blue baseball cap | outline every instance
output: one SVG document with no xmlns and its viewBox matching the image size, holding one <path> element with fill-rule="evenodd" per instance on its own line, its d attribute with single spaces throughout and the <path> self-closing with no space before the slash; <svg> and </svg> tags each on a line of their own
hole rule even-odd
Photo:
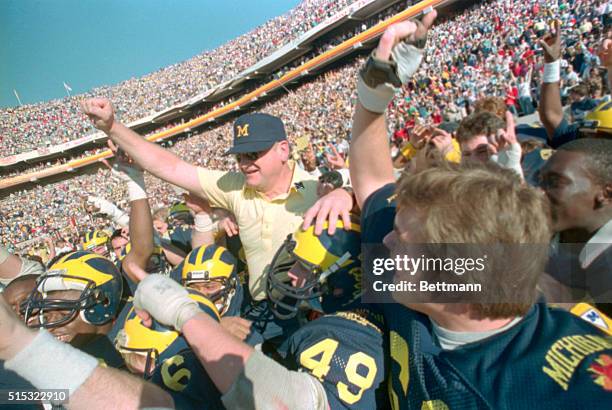
<svg viewBox="0 0 612 410">
<path fill-rule="evenodd" d="M 260 113 L 255 113 L 251 114 L 244 114 L 237 119 L 234 124 L 234 136 L 233 147 L 225 155 L 257 152 L 264 151 L 273 146 L 276 142 L 283 141 L 287 139 L 283 122 L 277 117 L 268 114 Z"/>
</svg>

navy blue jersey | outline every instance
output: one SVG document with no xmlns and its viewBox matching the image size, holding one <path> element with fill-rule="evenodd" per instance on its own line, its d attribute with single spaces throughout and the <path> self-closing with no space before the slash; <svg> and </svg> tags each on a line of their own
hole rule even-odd
<svg viewBox="0 0 612 410">
<path fill-rule="evenodd" d="M 362 231 L 361 236 L 363 244 L 380 244 L 386 235 L 392 231 L 394 222 L 396 205 L 395 200 L 395 193 L 396 183 L 389 183 L 370 195 L 365 202 L 362 210 L 361 219 L 361 227 Z"/>
<path fill-rule="evenodd" d="M 382 329 L 375 324 L 381 319 L 368 317 L 368 312 L 339 312 L 333 315 L 326 315 L 306 324 L 291 336 L 280 349 L 281 355 L 284 355 L 287 366 L 292 369 L 299 369 L 307 371 L 322 382 L 331 409 L 375 409 L 384 407 L 386 392 L 378 389 L 386 375 L 383 349 L 384 345 Z"/>
<path fill-rule="evenodd" d="M 452 351 L 441 350 L 432 331 L 430 320 L 425 316 L 398 305 L 390 304 L 386 306 L 385 318 L 390 331 L 390 392 L 393 409 L 420 409 L 424 408 L 457 409 L 553 409 L 612 408 L 612 338 L 587 322 L 565 311 L 537 303 L 518 324 L 503 332 L 483 340 L 465 345 Z"/>
<path fill-rule="evenodd" d="M 590 245 L 576 244 L 565 244 L 561 243 L 551 247 L 548 264 L 545 271 L 562 283 L 570 287 L 587 291 L 589 296 L 597 302 L 607 302 L 612 299 L 612 275 L 610 275 L 612 263 L 612 247 L 609 247 L 591 261 L 587 266 L 583 266 L 579 256 L 585 246 Z"/>
<path fill-rule="evenodd" d="M 121 369 L 121 368 L 125 368 L 125 363 L 122 356 L 116 349 L 114 343 L 114 336 L 102 335 L 91 342 L 80 348 L 80 350 L 96 358 L 102 366 Z"/>
<path fill-rule="evenodd" d="M 176 408 L 180 410 L 185 409 L 196 409 L 207 410 L 224 409 L 221 400 L 221 395 L 201 364 L 199 360 L 192 350 L 187 349 L 165 360 L 157 366 L 151 378 L 151 382 L 161 387 L 170 393 L 173 398 Z"/>
<path fill-rule="evenodd" d="M 566 143 L 574 140 L 578 138 L 580 125 L 581 124 L 577 123 L 569 124 L 567 120 L 564 117 L 556 128 L 555 127 L 554 133 L 550 141 L 551 147 L 555 149 Z"/>
<path fill-rule="evenodd" d="M 563 310 L 550 308 L 542 304 L 536 304 L 520 322 L 509 329 L 483 340 L 465 345 L 452 351 L 442 349 L 436 339 L 429 318 L 398 304 L 386 304 L 382 306 L 389 337 L 387 353 L 390 357 L 389 391 L 392 409 L 507 409 L 612 408 L 612 338 L 589 323 Z M 365 242 L 376 243 L 392 230 L 395 206 L 389 194 L 392 188 L 388 185 L 371 195 L 364 206 L 362 217 L 362 237 Z"/>
</svg>

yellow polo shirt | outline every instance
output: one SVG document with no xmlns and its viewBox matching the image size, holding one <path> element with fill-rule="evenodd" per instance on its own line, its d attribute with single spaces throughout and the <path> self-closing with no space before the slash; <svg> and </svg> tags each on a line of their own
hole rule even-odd
<svg viewBox="0 0 612 410">
<path fill-rule="evenodd" d="M 249 272 L 249 288 L 254 300 L 265 300 L 265 275 L 276 252 L 289 234 L 293 233 L 302 223 L 304 214 L 318 199 L 316 192 L 317 179 L 299 167 L 293 162 L 289 162 L 294 171 L 289 192 L 271 199 L 251 188 L 246 187 L 244 175 L 239 172 L 225 172 L 198 168 L 200 182 L 203 193 L 212 206 L 227 209 L 235 215 L 239 228 L 239 235 L 244 249 Z"/>
</svg>

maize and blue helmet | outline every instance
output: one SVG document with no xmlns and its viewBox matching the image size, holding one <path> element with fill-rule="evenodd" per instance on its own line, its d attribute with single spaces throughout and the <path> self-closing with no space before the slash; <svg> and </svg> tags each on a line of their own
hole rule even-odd
<svg viewBox="0 0 612 410">
<path fill-rule="evenodd" d="M 215 244 L 199 246 L 192 250 L 178 266 L 169 275 L 176 281 L 189 288 L 197 287 L 199 291 L 205 293 L 207 298 L 215 304 L 221 316 L 225 315 L 232 306 L 241 303 L 242 294 L 237 273 L 237 262 L 233 255 L 226 249 Z M 212 293 L 205 292 L 203 289 L 207 284 L 217 284 L 221 285 Z"/>
<path fill-rule="evenodd" d="M 145 326 L 140 318 L 132 307 L 126 317 L 115 340 L 115 347 L 123 356 L 129 367 L 133 360 L 127 355 L 134 354 L 143 356 L 145 365 L 142 370 L 145 378 L 149 378 L 157 367 L 166 360 L 189 348 L 185 339 L 176 331 L 153 320 L 152 327 Z M 213 303 L 200 293 L 192 289 L 188 289 L 189 297 L 199 304 L 200 308 L 219 320 L 220 316 Z"/>
<path fill-rule="evenodd" d="M 36 288 L 29 296 L 25 305 L 25 323 L 36 323 L 35 327 L 53 328 L 60 327 L 70 322 L 78 315 L 87 323 L 97 326 L 105 325 L 115 319 L 123 305 L 123 282 L 120 272 L 110 260 L 100 255 L 91 252 L 77 251 L 68 254 L 62 257 L 51 266 L 48 271 L 39 277 Z M 51 292 L 70 290 L 79 291 L 81 295 L 73 299 L 65 299 L 54 297 Z M 45 314 L 52 311 L 62 312 L 62 316 L 56 320 L 50 321 L 45 320 Z M 38 321 L 29 320 L 38 316 Z"/>
<path fill-rule="evenodd" d="M 318 300 L 323 304 L 317 309 L 326 310 L 323 302 L 332 302 L 330 298 L 321 298 L 334 292 L 345 303 L 362 294 L 354 291 L 361 289 L 361 249 L 360 226 L 353 221 L 349 230 L 345 230 L 342 222 L 338 220 L 335 235 L 328 235 L 326 222 L 323 231 L 319 236 L 314 234 L 314 225 L 305 231 L 300 228 L 288 237 L 273 259 L 267 278 L 266 290 L 271 309 L 278 318 L 287 319 L 294 317 L 303 305 L 313 306 L 313 302 Z M 308 273 L 304 283 L 295 286 L 288 273 L 296 268 Z"/>
<path fill-rule="evenodd" d="M 88 251 L 94 252 L 102 255 L 108 257 L 110 253 L 108 246 L 110 238 L 108 234 L 104 231 L 98 230 L 94 230 L 96 231 L 91 231 L 85 234 L 83 246 L 83 250 Z"/>
<path fill-rule="evenodd" d="M 594 134 L 608 138 L 612 138 L 612 101 L 608 102 L 605 102 L 599 105 L 594 109 L 585 115 L 584 119 L 580 122 L 581 124 L 580 131 L 588 136 L 594 136 Z"/>
</svg>

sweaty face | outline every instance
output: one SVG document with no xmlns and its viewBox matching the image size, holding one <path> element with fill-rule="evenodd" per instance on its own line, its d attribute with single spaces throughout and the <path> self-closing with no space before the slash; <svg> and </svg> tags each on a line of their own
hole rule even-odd
<svg viewBox="0 0 612 410">
<path fill-rule="evenodd" d="M 187 286 L 198 291 L 215 303 L 215 305 L 220 312 L 223 311 L 225 298 L 223 297 L 219 297 L 219 292 L 223 290 L 224 286 L 221 282 L 215 281 L 209 281 L 205 282 L 193 282 Z"/>
<path fill-rule="evenodd" d="M 561 150 L 556 152 L 547 162 L 541 170 L 540 179 L 540 186 L 545 192 L 550 202 L 553 221 L 553 228 L 557 233 L 569 229 L 588 227 L 595 207 L 595 198 L 600 188 L 593 181 L 586 164 L 587 160 L 583 154 Z"/>
<path fill-rule="evenodd" d="M 76 347 L 84 346 L 100 333 L 100 329 L 98 327 L 85 322 L 82 318 L 79 313 L 74 314 L 69 310 L 60 310 L 62 309 L 51 310 L 45 309 L 43 316 L 44 322 L 50 322 L 60 320 L 67 317 L 71 317 L 71 320 L 58 327 L 48 329 L 57 339 L 63 342 L 71 344 Z M 76 300 L 81 296 L 81 291 L 69 290 L 67 291 L 59 291 L 49 292 L 47 298 L 51 299 Z"/>
<path fill-rule="evenodd" d="M 149 356 L 151 361 L 153 360 L 152 355 L 145 352 L 122 351 L 121 354 L 125 362 L 126 366 L 131 373 L 141 376 L 149 377 L 151 374 L 153 365 L 151 362 L 149 365 L 149 371 L 147 375 L 144 374 L 147 369 L 147 356 Z"/>
<path fill-rule="evenodd" d="M 488 162 L 492 154 L 496 154 L 496 150 L 489 142 L 488 138 L 484 135 L 479 136 L 475 137 L 466 142 L 461 143 L 462 161 L 473 161 Z"/>
<path fill-rule="evenodd" d="M 109 256 L 109 252 L 107 247 L 104 243 L 103 245 L 99 245 L 90 250 L 92 251 L 92 252 L 105 257 Z"/>
</svg>

